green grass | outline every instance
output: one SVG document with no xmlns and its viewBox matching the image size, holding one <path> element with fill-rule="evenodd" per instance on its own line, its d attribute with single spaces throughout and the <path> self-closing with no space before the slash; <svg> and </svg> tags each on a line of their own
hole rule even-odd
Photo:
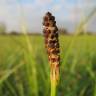
<svg viewBox="0 0 96 96">
<path fill-rule="evenodd" d="M 50 78 L 49 74 L 50 72 L 46 51 L 44 47 L 44 40 L 43 36 L 29 36 L 30 46 L 31 44 L 31 51 L 29 46 L 27 41 L 26 43 L 25 36 L 0 36 L 0 96 L 50 96 L 50 90 L 51 92 L 50 85 Z M 60 77 L 60 81 L 56 92 L 58 96 L 96 96 L 96 37 L 94 36 L 89 36 L 86 35 L 82 36 L 75 36 L 77 37 L 67 36 L 60 36 L 59 40 L 60 42 L 61 58 L 60 73 L 61 71 Z M 72 41 L 74 37 L 74 42 L 73 43 L 72 42 Z M 72 45 L 70 47 L 71 42 L 72 43 Z"/>
</svg>

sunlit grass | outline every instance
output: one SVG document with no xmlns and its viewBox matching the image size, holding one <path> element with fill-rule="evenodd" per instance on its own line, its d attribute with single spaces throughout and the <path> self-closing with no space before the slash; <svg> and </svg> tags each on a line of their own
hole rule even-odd
<svg viewBox="0 0 96 96">
<path fill-rule="evenodd" d="M 52 91 L 52 92 L 51 96 L 56 96 L 54 95 L 61 96 L 96 96 L 96 46 L 96 37 L 94 36 L 90 36 L 86 35 L 82 36 L 78 36 L 78 33 L 82 30 L 83 26 L 87 23 L 96 12 L 95 8 L 83 22 L 81 19 L 81 22 L 76 29 L 76 32 L 74 36 L 61 36 L 59 37 L 60 41 L 61 58 L 60 83 L 58 86 L 57 90 L 55 90 L 55 87 L 50 90 L 50 79 L 49 72 L 50 74 L 48 62 L 44 46 L 44 43 L 43 36 L 30 36 L 26 34 L 27 30 L 26 29 L 26 24 L 24 27 L 22 23 L 22 32 L 25 34 L 22 36 L 0 36 L 0 96 L 50 96 L 50 91 Z"/>
<path fill-rule="evenodd" d="M 0 59 L 0 70 L 4 71 L 0 77 L 0 94 L 3 94 L 0 96 L 4 96 L 6 93 L 7 95 L 6 96 L 32 96 L 29 94 L 33 94 L 35 93 L 39 95 L 37 96 L 49 96 L 50 94 L 50 82 L 49 69 L 47 57 L 43 42 L 43 37 L 41 36 L 29 36 L 30 41 L 33 47 L 34 50 L 32 55 L 30 52 L 28 52 L 26 44 L 23 41 L 22 44 L 25 47 L 19 47 L 20 45 L 19 43 L 15 43 L 15 41 L 10 39 L 14 37 L 17 41 L 21 43 L 22 40 L 24 40 L 24 37 L 22 36 L 16 36 L 18 37 L 12 36 L 6 37 L 8 36 L 1 36 L 1 41 L 5 42 L 7 43 L 1 43 L 2 46 L 5 47 L 4 49 L 0 48 L 2 51 L 0 57 L 3 59 Z M 64 63 L 66 51 L 69 45 L 68 45 L 72 39 L 72 36 L 60 36 L 61 54 L 61 64 L 62 64 L 61 68 L 61 72 L 60 85 L 58 85 L 57 92 L 57 96 L 68 96 L 66 95 L 73 96 L 77 96 L 76 94 L 78 93 L 78 96 L 90 96 L 90 95 L 87 94 L 93 94 L 92 96 L 95 96 L 96 94 L 95 90 L 96 82 L 96 74 L 95 70 L 96 70 L 95 66 L 96 62 L 96 40 L 95 36 L 90 36 L 84 35 L 86 36 L 79 36 L 75 37 L 76 39 L 75 43 L 73 44 L 69 54 L 68 57 L 68 58 L 65 64 Z M 35 55 L 34 59 L 37 72 L 37 78 L 35 82 L 32 74 L 33 66 L 29 64 L 33 64 L 33 57 L 34 53 Z M 35 83 L 36 82 L 37 82 L 38 92 L 36 87 L 33 87 Z M 10 46 L 11 44 L 11 47 L 5 45 L 9 43 Z M 32 61 L 28 60 L 31 59 L 32 59 Z M 29 87 L 32 86 L 32 89 Z M 35 43 L 32 42 L 35 41 Z M 63 42 L 66 41 L 66 43 Z M 2 41 L 5 40 L 7 41 Z"/>
</svg>

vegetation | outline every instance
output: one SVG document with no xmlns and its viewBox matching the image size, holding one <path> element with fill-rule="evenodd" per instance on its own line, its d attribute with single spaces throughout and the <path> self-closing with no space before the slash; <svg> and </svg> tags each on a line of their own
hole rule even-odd
<svg viewBox="0 0 96 96">
<path fill-rule="evenodd" d="M 0 84 L 0 96 L 50 96 L 50 82 L 49 69 L 47 57 L 46 52 L 44 46 L 44 40 L 43 36 L 29 36 L 30 43 L 32 46 L 32 51 L 30 51 L 30 46 L 28 45 L 27 44 L 25 40 L 25 36 L 2 36 L 4 35 L 0 36 Z M 60 84 L 58 85 L 57 96 L 96 96 L 96 37 L 94 36 L 90 36 L 87 35 L 83 36 L 79 36 L 75 37 L 69 36 L 60 36 L 60 40 L 61 58 L 61 66 L 60 70 L 61 74 L 60 79 Z M 71 42 L 74 37 L 74 42 L 70 48 Z"/>
<path fill-rule="evenodd" d="M 39 35 L 38 36 L 34 35 L 35 36 L 29 35 L 27 33 L 26 26 L 22 25 L 22 34 L 24 35 L 16 35 L 14 31 L 12 34 L 14 35 L 0 35 L 0 96 L 50 96 L 50 92 L 51 88 L 50 83 L 50 77 L 49 75 L 50 71 L 45 49 L 44 46 L 44 40 L 43 36 Z M 78 36 L 78 35 L 84 28 L 84 26 L 96 12 L 96 7 L 89 15 L 88 17 L 87 17 L 78 25 L 74 34 L 76 35 L 72 36 L 66 36 L 64 35 L 59 37 L 60 41 L 60 48 L 61 52 L 60 54 L 61 58 L 60 73 L 60 81 L 58 87 L 57 85 L 58 90 L 55 91 L 57 96 L 96 96 L 96 37 L 92 35 L 86 34 Z M 2 28 L 4 29 L 6 28 L 1 26 L 1 28 L 0 27 L 1 32 L 5 32 Z M 54 87 L 53 90 L 51 91 L 54 91 Z"/>
<path fill-rule="evenodd" d="M 53 14 L 49 12 L 47 12 L 43 18 L 43 28 L 44 26 L 43 31 L 45 39 L 45 47 L 47 52 L 46 53 L 48 54 L 48 58 L 50 66 L 50 74 L 51 88 L 51 96 L 57 96 L 55 95 L 56 93 L 56 88 L 58 84 L 59 79 L 60 65 L 60 52 L 59 45 L 58 34 L 58 30 L 55 19 L 55 16 L 51 15 Z"/>
</svg>

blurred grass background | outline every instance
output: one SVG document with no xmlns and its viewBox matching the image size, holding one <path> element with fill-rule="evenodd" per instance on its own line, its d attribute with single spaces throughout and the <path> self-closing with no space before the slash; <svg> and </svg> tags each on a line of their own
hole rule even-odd
<svg viewBox="0 0 96 96">
<path fill-rule="evenodd" d="M 21 35 L 20 36 L 12 35 L 0 35 L 0 96 L 50 96 L 50 77 L 49 75 L 50 71 L 45 48 L 43 37 L 41 34 L 40 36 L 34 35 L 28 35 L 32 49 L 32 51 L 30 51 L 30 47 L 29 49 L 27 42 L 25 40 L 25 36 Z M 59 39 L 60 44 L 61 56 L 61 61 L 60 70 L 61 74 L 60 75 L 60 84 L 58 85 L 57 96 L 96 96 L 96 38 L 94 35 L 90 35 L 72 36 L 67 35 L 65 36 L 60 35 Z M 72 45 L 69 50 L 69 47 L 71 43 Z M 74 37 L 74 41 L 73 44 L 72 41 Z"/>
</svg>

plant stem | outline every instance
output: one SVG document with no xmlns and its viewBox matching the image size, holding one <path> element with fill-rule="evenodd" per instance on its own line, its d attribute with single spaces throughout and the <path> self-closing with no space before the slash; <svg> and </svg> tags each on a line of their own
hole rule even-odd
<svg viewBox="0 0 96 96">
<path fill-rule="evenodd" d="M 56 96 L 56 82 L 57 81 L 53 80 L 51 82 L 51 96 Z"/>
</svg>

